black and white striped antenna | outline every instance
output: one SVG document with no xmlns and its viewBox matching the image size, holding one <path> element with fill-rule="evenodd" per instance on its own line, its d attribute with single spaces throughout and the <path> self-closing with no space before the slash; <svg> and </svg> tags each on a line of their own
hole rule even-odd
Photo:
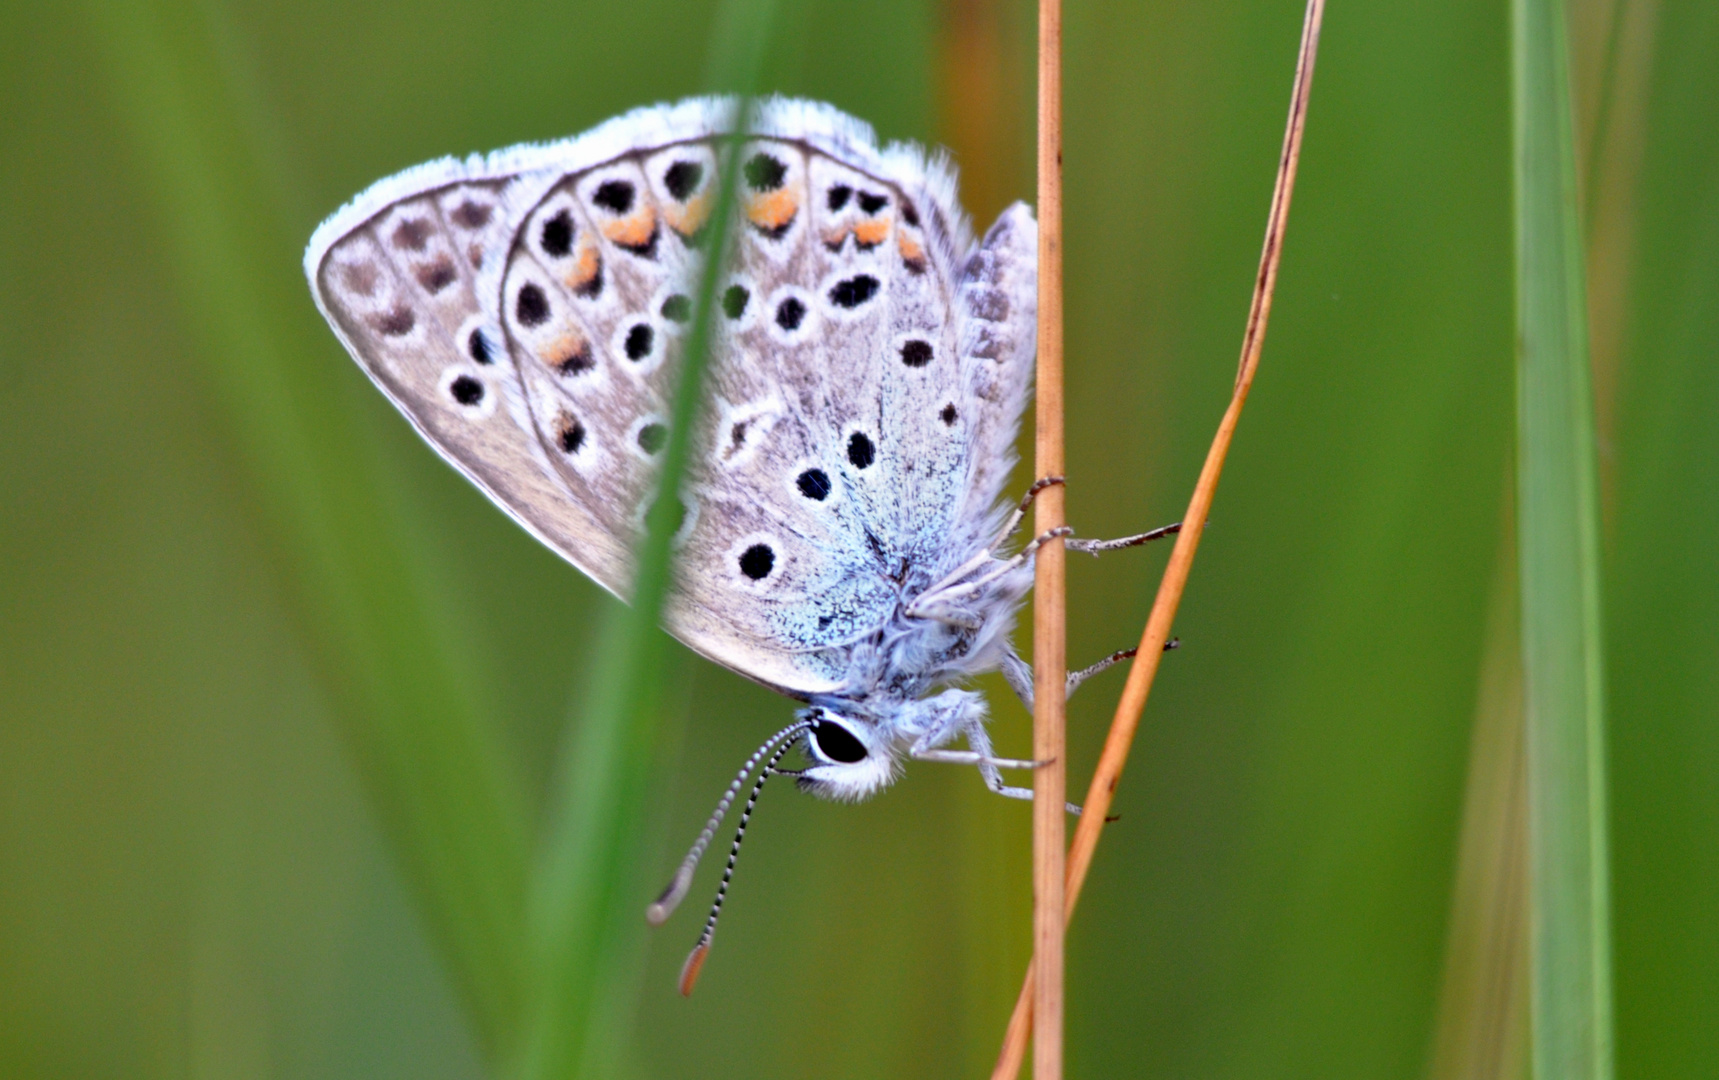
<svg viewBox="0 0 1719 1080">
<path fill-rule="evenodd" d="M 798 721 L 773 735 L 746 761 L 719 801 L 712 815 L 668 885 L 656 900 L 646 907 L 646 919 L 652 926 L 660 925 L 668 919 L 688 892 L 697 866 L 734 799 L 757 764 L 780 744 L 810 727 L 806 721 Z"/>
<path fill-rule="evenodd" d="M 690 996 L 708 953 L 727 890 L 731 882 L 746 829 L 766 781 L 777 771 L 775 766 L 792 747 L 792 742 L 784 741 L 774 751 L 759 773 L 741 815 L 724 872 L 700 938 L 684 963 L 678 987 L 683 996 Z M 810 726 L 802 724 L 785 730 L 759 750 L 760 756 L 777 740 Z M 732 787 L 713 819 L 718 820 L 732 796 Z"/>
</svg>

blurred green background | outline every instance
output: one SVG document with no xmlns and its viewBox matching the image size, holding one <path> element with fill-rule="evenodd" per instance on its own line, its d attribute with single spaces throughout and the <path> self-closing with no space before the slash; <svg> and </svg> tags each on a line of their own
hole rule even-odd
<svg viewBox="0 0 1719 1080">
<path fill-rule="evenodd" d="M 471 1077 L 497 1073 L 529 853 L 553 754 L 590 678 L 591 636 L 610 602 L 435 459 L 347 358 L 312 306 L 298 260 L 315 223 L 372 180 L 429 157 L 575 133 L 626 108 L 701 91 L 714 6 L 689 0 L 387 4 L 237 0 L 89 0 L 0 7 L 0 989 L 0 1075 L 24 1077 Z M 1509 1074 L 1518 1007 L 1507 852 L 1515 685 L 1511 516 L 1513 384 L 1507 13 L 1502 3 L 1423 2 L 1331 6 L 1270 338 L 1178 626 L 1070 940 L 1069 1071 L 1103 1077 L 1405 1077 Z M 1719 7 L 1703 0 L 1579 0 L 1571 7 L 1604 504 L 1619 1076 L 1711 1077 L 1719 1054 Z M 615 1073 L 645 1077 L 985 1076 L 1028 956 L 1029 807 L 990 796 L 967 770 L 920 765 L 872 804 L 840 808 L 778 790 L 765 801 L 697 996 L 673 992 L 715 875 L 702 874 L 682 915 L 650 937 L 643 971 L 602 990 Z M 1069 514 L 1084 535 L 1115 535 L 1176 518 L 1228 394 L 1286 107 L 1301 5 L 1069 1 L 1066 15 Z M 829 100 L 895 137 L 952 145 L 982 225 L 1010 198 L 1031 197 L 1033 11 L 1022 3 L 783 3 L 766 63 L 768 89 Z M 699 660 L 677 662 L 641 874 L 665 877 L 741 759 L 789 716 L 789 703 Z M 1165 552 L 1071 564 L 1071 662 L 1136 641 Z M 1085 689 L 1071 708 L 1071 785 L 1085 786 L 1121 677 Z M 1027 716 L 989 680 L 1001 752 L 1026 752 Z M 1495 1031 L 1464 1029 L 1478 1002 Z"/>
</svg>

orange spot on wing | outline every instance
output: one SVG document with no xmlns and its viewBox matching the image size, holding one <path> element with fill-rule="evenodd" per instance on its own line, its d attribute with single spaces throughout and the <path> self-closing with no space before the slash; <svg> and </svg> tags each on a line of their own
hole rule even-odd
<svg viewBox="0 0 1719 1080">
<path fill-rule="evenodd" d="M 595 363 L 590 345 L 584 337 L 576 333 L 563 334 L 538 350 L 538 357 L 547 366 L 563 375 L 575 374 L 592 368 Z"/>
<path fill-rule="evenodd" d="M 613 242 L 621 246 L 635 248 L 648 244 L 655 230 L 655 214 L 650 206 L 643 206 L 627 217 L 606 224 L 602 227 L 604 235 Z"/>
<path fill-rule="evenodd" d="M 794 192 L 787 187 L 775 191 L 755 196 L 751 200 L 747 210 L 748 219 L 751 223 L 767 230 L 783 229 L 792 222 L 798 210 L 798 201 Z"/>
<path fill-rule="evenodd" d="M 922 261 L 925 253 L 922 245 L 905 231 L 898 233 L 898 246 L 904 260 L 911 261 Z"/>
<path fill-rule="evenodd" d="M 665 208 L 664 217 L 675 231 L 684 237 L 689 237 L 698 232 L 706 223 L 710 215 L 713 193 L 708 190 L 695 196 L 683 207 L 671 205 Z"/>
<path fill-rule="evenodd" d="M 564 279 L 568 287 L 576 292 L 588 289 L 601 271 L 601 260 L 600 253 L 596 245 L 582 236 L 573 266 Z"/>
<path fill-rule="evenodd" d="M 853 227 L 853 232 L 859 245 L 869 248 L 878 245 L 886 239 L 890 231 L 891 221 L 887 218 L 862 221 Z"/>
</svg>

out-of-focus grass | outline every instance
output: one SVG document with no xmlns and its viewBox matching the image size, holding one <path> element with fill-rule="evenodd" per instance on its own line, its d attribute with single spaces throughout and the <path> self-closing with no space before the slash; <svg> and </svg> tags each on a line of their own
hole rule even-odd
<svg viewBox="0 0 1719 1080">
<path fill-rule="evenodd" d="M 1568 37 L 1563 0 L 1514 0 L 1512 8 L 1518 352 L 1517 407 L 1518 520 L 1529 821 L 1528 832 L 1532 1055 L 1535 1076 L 1608 1080 L 1613 1075 L 1610 895 L 1604 711 L 1604 659 L 1601 641 L 1599 512 L 1582 220 L 1577 187 Z"/>
<path fill-rule="evenodd" d="M 643 963 L 641 896 L 650 871 L 644 821 L 652 802 L 649 788 L 665 740 L 659 733 L 667 671 L 671 671 L 670 641 L 657 625 L 673 579 L 673 536 L 680 527 L 680 489 L 692 453 L 694 421 L 700 410 L 719 278 L 727 271 L 742 155 L 736 140 L 723 157 L 708 225 L 709 250 L 696 288 L 655 499 L 646 516 L 646 536 L 638 553 L 629 608 L 612 609 L 588 673 L 590 683 L 576 733 L 560 756 L 541 857 L 534 877 L 529 927 L 532 969 L 516 1072 L 523 1080 L 552 1080 L 571 1075 L 599 1077 L 614 1076 L 630 1056 L 626 1045 Z M 735 95 L 734 129 L 743 135 L 755 97 L 776 8 L 775 0 L 726 0 L 713 33 L 709 69 L 710 91 Z"/>
<path fill-rule="evenodd" d="M 234 441 L 244 458 L 278 556 L 279 588 L 385 822 L 405 872 L 414 880 L 485 1043 L 496 1046 L 509 1032 L 519 1002 L 527 804 L 497 739 L 498 729 L 476 701 L 468 671 L 440 613 L 432 569 L 412 532 L 420 523 L 388 493 L 394 479 L 336 372 L 297 361 L 317 347 L 304 320 L 291 316 L 305 289 L 278 257 L 293 239 L 282 235 L 284 209 L 276 200 L 285 179 L 266 176 L 255 127 L 243 124 L 233 84 L 215 63 L 209 24 L 197 11 L 122 1 L 88 6 L 83 14 L 146 187 L 171 238 L 168 262 Z"/>
<path fill-rule="evenodd" d="M 1438 1020 L 1433 1036 L 1428 1074 L 1430 1080 L 1521 1080 L 1529 1064 L 1528 885 L 1528 821 L 1518 556 L 1515 528 L 1505 528 L 1491 585 L 1471 745 Z M 1513 521 L 1515 499 L 1506 499 L 1503 508 Z"/>
<path fill-rule="evenodd" d="M 436 892 L 474 887 L 418 855 L 403 824 L 420 800 L 473 801 L 490 783 L 391 793 L 382 752 L 447 761 L 449 715 L 470 713 L 479 766 L 517 822 L 468 857 L 518 864 L 510 916 L 524 926 L 524 867 L 571 696 L 582 701 L 606 600 L 447 470 L 364 380 L 314 314 L 297 265 L 316 220 L 373 179 L 433 156 L 573 133 L 629 107 L 702 89 L 713 5 L 687 1 L 365 4 L 139 0 L 126 7 L 0 7 L 0 190 L 0 366 L 0 1071 L 10 1075 L 478 1076 L 486 1027 L 465 959 L 490 916 L 445 925 Z M 1070 944 L 1070 1069 L 1106 1076 L 1419 1076 L 1437 1015 L 1454 867 L 1512 426 L 1508 27 L 1496 3 L 1333 7 L 1264 370 L 1181 621 Z M 1612 364 L 1598 380 L 1608 507 L 1606 640 L 1613 758 L 1619 1072 L 1699 1076 L 1719 1054 L 1719 940 L 1710 915 L 1719 887 L 1719 685 L 1711 659 L 1719 636 L 1719 368 L 1719 132 L 1719 10 L 1699 0 L 1663 0 L 1639 88 L 1639 185 L 1615 213 Z M 1094 2 L 1067 11 L 1070 517 L 1089 536 L 1163 524 L 1184 499 L 1230 381 L 1281 124 L 1281 63 L 1293 52 L 1299 6 Z M 642 1075 L 976 1076 L 991 1057 L 1026 954 L 1027 814 L 959 770 L 921 766 L 872 804 L 840 808 L 776 792 L 752 835 L 717 955 L 690 1003 L 672 989 L 690 935 L 680 919 L 651 938 L 624 1053 Z M 765 84 L 834 101 L 895 137 L 936 137 L 939 7 L 786 4 Z M 784 721 L 786 702 L 697 660 L 679 662 L 664 717 L 688 701 L 683 748 L 655 768 L 641 863 L 666 872 L 741 759 Z M 1071 660 L 1087 660 L 1135 639 L 1163 556 L 1148 552 L 1071 565 Z M 1030 195 L 1030 12 L 1022 2 L 1000 16 L 1005 118 L 1021 128 L 984 199 Z M 1071 775 L 1089 770 L 1116 690 L 1100 679 L 1072 703 Z M 1026 719 L 1005 694 L 993 694 L 1004 752 L 1026 750 Z M 307 554 L 327 531 L 355 553 L 343 578 Z M 270 423 L 307 432 L 304 457 L 274 451 Z M 374 713 L 392 742 L 329 737 Z"/>
</svg>

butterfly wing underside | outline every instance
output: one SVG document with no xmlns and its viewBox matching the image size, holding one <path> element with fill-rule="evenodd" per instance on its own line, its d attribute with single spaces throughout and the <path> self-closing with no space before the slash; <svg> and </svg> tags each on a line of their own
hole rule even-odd
<svg viewBox="0 0 1719 1080">
<path fill-rule="evenodd" d="M 1034 236 L 1031 215 L 1017 207 L 971 252 L 948 172 L 905 149 L 876 150 L 863 126 L 826 107 L 775 100 L 760 110 L 742 154 L 742 222 L 734 255 L 718 284 L 708 398 L 694 429 L 692 464 L 679 493 L 678 576 L 664 616 L 671 632 L 704 655 L 796 697 L 841 689 L 848 649 L 895 610 L 906 565 L 937 566 L 992 524 L 1031 370 Z M 434 163 L 380 184 L 320 229 L 305 260 L 319 304 L 358 362 L 437 450 L 531 532 L 609 590 L 624 597 L 667 432 L 669 398 L 703 260 L 726 103 L 702 101 L 631 114 L 576 140 L 468 161 Z"/>
</svg>

